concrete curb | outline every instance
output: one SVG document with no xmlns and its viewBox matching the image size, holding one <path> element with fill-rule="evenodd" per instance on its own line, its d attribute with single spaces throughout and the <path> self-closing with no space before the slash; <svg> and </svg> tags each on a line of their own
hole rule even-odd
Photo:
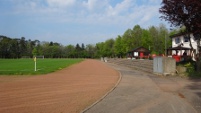
<svg viewBox="0 0 201 113">
<path fill-rule="evenodd" d="M 79 113 L 84 113 L 94 106 L 100 102 L 108 95 L 117 87 L 122 79 L 122 75 L 120 71 L 118 71 L 120 76 L 118 81 L 112 89 L 110 90 L 98 100 L 91 105 L 86 108 Z M 116 68 L 115 70 L 117 71 Z M 111 67 L 110 66 L 110 68 L 111 68 Z"/>
</svg>

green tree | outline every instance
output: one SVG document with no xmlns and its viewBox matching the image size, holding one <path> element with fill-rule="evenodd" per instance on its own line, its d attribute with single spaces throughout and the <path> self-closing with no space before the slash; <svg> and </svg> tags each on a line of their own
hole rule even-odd
<svg viewBox="0 0 201 113">
<path fill-rule="evenodd" d="M 149 29 L 150 35 L 150 37 L 152 41 L 150 47 L 150 49 L 152 52 L 153 53 L 159 54 L 159 42 L 161 41 L 158 40 L 159 34 L 157 28 L 155 26 L 151 26 Z"/>
<path fill-rule="evenodd" d="M 96 50 L 97 50 L 95 54 L 95 56 L 100 58 L 101 57 L 106 57 L 106 54 L 104 52 L 104 47 L 105 43 L 104 42 L 100 42 L 96 44 Z"/>
<path fill-rule="evenodd" d="M 18 39 L 13 39 L 9 42 L 11 46 L 10 47 L 10 52 L 9 50 L 10 56 L 10 58 L 19 58 L 20 57 L 19 54 L 19 46 Z"/>
<path fill-rule="evenodd" d="M 142 30 L 140 26 L 139 25 L 135 25 L 133 29 L 132 35 L 134 40 L 133 39 L 134 47 L 134 48 L 142 46 Z"/>
<path fill-rule="evenodd" d="M 33 56 L 37 56 L 38 54 L 38 52 L 36 48 L 35 47 L 32 51 Z"/>
<path fill-rule="evenodd" d="M 0 49 L 1 54 L 1 58 L 10 58 L 10 49 L 11 45 L 10 44 L 11 38 L 5 36 L 1 36 Z"/>
<path fill-rule="evenodd" d="M 106 39 L 104 46 L 103 45 L 103 50 L 104 56 L 110 57 L 114 57 L 115 56 L 114 53 L 114 46 L 113 48 L 114 44 L 114 39 L 108 39 L 107 41 Z"/>
<path fill-rule="evenodd" d="M 25 37 L 21 37 L 19 44 L 19 51 L 21 56 L 28 56 L 27 53 L 28 52 L 27 41 L 26 42 Z M 31 51 L 32 51 L 32 50 L 31 49 Z"/>
<path fill-rule="evenodd" d="M 127 29 L 124 33 L 122 37 L 123 46 L 125 51 L 127 52 L 135 47 L 133 40 L 134 42 L 134 40 L 132 36 L 132 30 L 131 29 Z"/>
<path fill-rule="evenodd" d="M 144 29 L 142 32 L 141 45 L 142 46 L 148 49 L 150 49 L 150 45 L 151 47 L 153 40 L 152 42 L 151 36 L 148 30 Z"/>
<path fill-rule="evenodd" d="M 118 36 L 115 41 L 114 46 L 114 51 L 116 56 L 117 54 L 117 57 L 121 58 L 125 56 L 126 50 L 125 51 L 123 45 L 124 47 L 123 43 L 122 38 L 121 36 Z"/>
<path fill-rule="evenodd" d="M 67 45 L 65 48 L 65 53 L 68 58 L 75 58 L 75 47 L 72 45 Z"/>
<path fill-rule="evenodd" d="M 95 58 L 95 53 L 96 49 L 94 45 L 90 44 L 86 45 L 87 58 Z"/>
</svg>

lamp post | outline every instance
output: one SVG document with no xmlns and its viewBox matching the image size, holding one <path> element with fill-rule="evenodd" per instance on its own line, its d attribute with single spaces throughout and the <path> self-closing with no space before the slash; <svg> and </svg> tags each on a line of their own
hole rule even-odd
<svg viewBox="0 0 201 113">
<path fill-rule="evenodd" d="M 165 34 L 165 57 L 166 55 L 166 32 Z"/>
</svg>

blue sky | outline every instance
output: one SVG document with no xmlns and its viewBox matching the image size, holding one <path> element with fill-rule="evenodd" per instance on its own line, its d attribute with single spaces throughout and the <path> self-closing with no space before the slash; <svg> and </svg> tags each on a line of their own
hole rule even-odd
<svg viewBox="0 0 201 113">
<path fill-rule="evenodd" d="M 143 28 L 147 28 L 153 25 L 157 26 L 161 23 L 166 23 L 159 18 L 160 15 L 158 11 L 162 0 L 0 0 L 0 35 L 3 35 L 14 38 L 19 38 L 24 37 L 28 40 L 29 39 L 33 40 L 37 39 L 41 41 L 51 41 L 60 43 L 64 45 L 81 43 L 88 44 L 93 44 L 104 41 L 111 38 L 115 38 L 119 35 L 122 35 L 128 28 L 132 28 L 138 24 Z"/>
</svg>

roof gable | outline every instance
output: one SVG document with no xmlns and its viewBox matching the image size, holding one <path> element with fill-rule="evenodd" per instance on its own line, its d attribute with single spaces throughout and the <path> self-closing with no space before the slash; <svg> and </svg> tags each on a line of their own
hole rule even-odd
<svg viewBox="0 0 201 113">
<path fill-rule="evenodd" d="M 142 47 L 138 47 L 130 51 L 131 52 L 151 52 L 149 50 L 141 46 Z"/>
<path fill-rule="evenodd" d="M 176 34 L 170 36 L 170 38 L 175 38 L 175 37 L 187 35 L 189 33 L 183 32 Z M 190 32 L 189 34 L 191 34 Z"/>
</svg>

